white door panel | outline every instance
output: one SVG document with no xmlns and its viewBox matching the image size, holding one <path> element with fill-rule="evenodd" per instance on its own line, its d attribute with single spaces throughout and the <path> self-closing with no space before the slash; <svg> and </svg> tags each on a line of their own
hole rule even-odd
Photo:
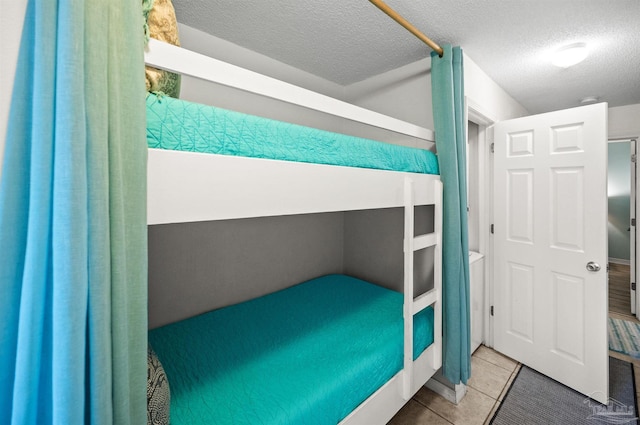
<svg viewBox="0 0 640 425">
<path fill-rule="evenodd" d="M 607 154 L 606 104 L 599 104 L 496 123 L 495 127 L 494 190 L 494 268 L 495 284 L 494 297 L 495 349 L 601 402 L 606 402 L 608 395 L 607 290 L 606 272 L 607 256 L 606 158 Z M 601 265 L 600 271 L 588 271 L 586 265 L 590 260 Z"/>
</svg>

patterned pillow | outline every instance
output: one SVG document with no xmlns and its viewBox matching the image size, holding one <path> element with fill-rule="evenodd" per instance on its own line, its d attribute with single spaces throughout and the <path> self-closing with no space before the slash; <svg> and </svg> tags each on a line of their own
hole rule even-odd
<svg viewBox="0 0 640 425">
<path fill-rule="evenodd" d="M 147 425 L 168 425 L 170 417 L 170 392 L 169 383 L 163 367 L 156 354 L 150 346 L 148 346 L 148 369 L 147 392 Z"/>
</svg>

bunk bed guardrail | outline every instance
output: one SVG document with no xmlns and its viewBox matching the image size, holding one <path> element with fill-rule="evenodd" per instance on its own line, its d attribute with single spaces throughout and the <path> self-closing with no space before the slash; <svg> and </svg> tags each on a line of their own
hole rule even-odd
<svg viewBox="0 0 640 425">
<path fill-rule="evenodd" d="M 379 113 L 318 93 L 213 58 L 179 47 L 150 38 L 145 54 L 145 61 L 147 65 L 177 73 L 202 79 L 297 105 L 343 118 L 433 142 L 436 136 L 432 130 L 422 127 Z"/>
</svg>

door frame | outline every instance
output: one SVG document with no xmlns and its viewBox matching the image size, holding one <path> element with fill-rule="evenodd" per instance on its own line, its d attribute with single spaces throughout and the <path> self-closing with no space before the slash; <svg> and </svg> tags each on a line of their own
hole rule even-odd
<svg viewBox="0 0 640 425">
<path fill-rule="evenodd" d="M 638 212 L 638 187 L 640 187 L 639 178 L 640 178 L 637 165 L 638 161 L 638 137 L 631 137 L 628 139 L 632 141 L 632 146 L 635 147 L 635 159 L 632 166 L 632 213 L 632 217 L 636 219 L 636 225 L 634 228 L 632 240 L 632 252 L 634 264 L 634 274 L 632 277 L 636 283 L 636 312 L 635 314 L 636 318 L 640 319 L 640 288 L 638 288 L 638 277 L 640 274 L 638 270 L 638 266 L 640 263 L 640 253 L 637 244 L 639 239 L 638 236 L 638 226 L 637 222 Z"/>
<path fill-rule="evenodd" d="M 639 305 L 638 302 L 639 296 L 637 288 L 637 263 L 636 259 L 637 243 L 637 211 L 636 207 L 637 203 L 637 187 L 636 183 L 637 177 L 637 140 L 633 139 L 630 139 L 631 155 L 631 168 L 630 211 L 630 263 L 630 274 L 631 282 L 636 285 L 633 295 L 635 295 L 634 299 L 631 301 L 632 307 L 632 312 L 637 318 L 639 314 L 638 309 Z"/>
<path fill-rule="evenodd" d="M 493 179 L 492 174 L 493 166 L 491 154 L 491 145 L 493 141 L 493 126 L 496 120 L 471 98 L 465 96 L 465 128 L 469 120 L 479 126 L 478 137 L 478 191 L 479 228 L 478 232 L 479 252 L 484 255 L 484 319 L 483 330 L 484 344 L 489 347 L 493 347 L 493 319 L 490 313 L 490 308 L 493 303 L 493 269 L 492 265 L 493 259 L 493 248 L 490 236 L 490 227 L 493 214 Z"/>
</svg>

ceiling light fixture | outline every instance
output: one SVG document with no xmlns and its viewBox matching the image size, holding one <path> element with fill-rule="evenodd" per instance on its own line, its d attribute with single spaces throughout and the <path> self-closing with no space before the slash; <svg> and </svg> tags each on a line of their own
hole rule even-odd
<svg viewBox="0 0 640 425">
<path fill-rule="evenodd" d="M 588 96 L 580 100 L 580 103 L 584 105 L 585 104 L 597 103 L 599 99 L 599 97 L 595 96 Z"/>
<path fill-rule="evenodd" d="M 575 43 L 561 48 L 557 50 L 553 53 L 552 59 L 552 63 L 557 66 L 563 68 L 567 68 L 571 66 L 575 65 L 581 62 L 586 58 L 588 51 L 585 43 Z"/>
</svg>

